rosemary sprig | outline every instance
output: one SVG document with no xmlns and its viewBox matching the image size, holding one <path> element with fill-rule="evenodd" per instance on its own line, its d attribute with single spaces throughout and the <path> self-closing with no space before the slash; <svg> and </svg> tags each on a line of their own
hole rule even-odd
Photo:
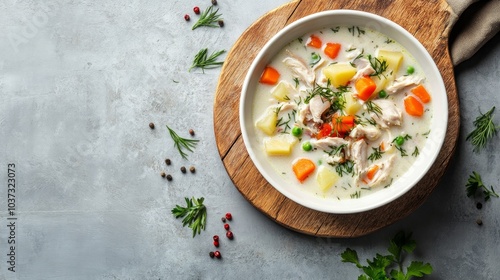
<svg viewBox="0 0 500 280">
<path fill-rule="evenodd" d="M 494 190 L 492 185 L 489 190 L 482 181 L 481 176 L 477 172 L 473 171 L 472 175 L 470 175 L 466 184 L 466 192 L 468 197 L 475 197 L 478 190 L 482 190 L 482 192 L 484 196 L 484 200 L 487 201 L 492 197 L 494 197 L 498 198 L 499 196 Z"/>
<path fill-rule="evenodd" d="M 489 139 L 491 139 L 497 132 L 497 128 L 493 122 L 493 114 L 496 107 L 492 107 L 489 111 L 484 114 L 480 114 L 473 123 L 475 129 L 467 136 L 466 141 L 470 141 L 474 147 L 473 151 L 478 152 L 485 147 Z"/>
<path fill-rule="evenodd" d="M 197 22 L 193 25 L 192 30 L 194 30 L 199 27 L 203 26 L 210 27 L 221 27 L 217 24 L 214 23 L 216 23 L 223 18 L 221 18 L 222 14 L 218 14 L 218 10 L 217 8 L 214 12 L 213 10 L 213 6 L 211 6 L 201 13 L 199 18 Z"/>
<path fill-rule="evenodd" d="M 181 156 L 185 159 L 187 159 L 187 155 L 184 151 L 184 149 L 189 150 L 187 151 L 193 152 L 193 150 L 196 146 L 196 144 L 200 141 L 196 139 L 188 139 L 180 137 L 178 134 L 167 125 L 167 130 L 168 128 L 171 137 L 174 141 L 174 147 L 177 148 Z"/>
<path fill-rule="evenodd" d="M 204 199 L 203 197 L 196 199 L 194 197 L 191 199 L 185 197 L 186 207 L 184 207 L 177 205 L 171 211 L 175 218 L 184 218 L 182 221 L 183 227 L 187 225 L 193 230 L 193 239 L 196 234 L 200 234 L 201 230 L 205 230 L 206 221 L 207 215 L 207 210 L 204 204 L 203 205 Z"/>
<path fill-rule="evenodd" d="M 213 52 L 208 58 L 208 48 L 204 48 L 199 51 L 195 56 L 193 63 L 189 70 L 190 71 L 194 68 L 201 68 L 204 73 L 205 68 L 206 69 L 210 69 L 218 67 L 222 65 L 224 61 L 216 61 L 217 58 L 224 53 L 225 53 L 225 50 L 221 50 L 216 52 Z"/>
</svg>

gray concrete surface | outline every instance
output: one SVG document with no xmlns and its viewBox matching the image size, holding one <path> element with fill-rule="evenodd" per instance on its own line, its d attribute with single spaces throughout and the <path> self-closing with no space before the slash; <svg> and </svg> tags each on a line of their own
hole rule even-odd
<svg viewBox="0 0 500 280">
<path fill-rule="evenodd" d="M 417 211 L 400 221 L 368 236 L 352 239 L 328 239 L 311 237 L 288 230 L 270 220 L 250 205 L 238 192 L 228 177 L 218 155 L 214 140 L 212 108 L 215 89 L 220 69 L 188 72 L 193 56 L 202 48 L 228 50 L 246 28 L 262 14 L 288 1 L 218 1 L 225 23 L 225 28 L 189 30 L 196 17 L 192 11 L 193 6 L 208 7 L 211 1 L 73 1 L 55 0 L 43 2 L 6 0 L 0 3 L 0 210 L 0 279 L 357 279 L 360 271 L 352 265 L 340 262 L 340 253 L 347 247 L 356 249 L 363 260 L 386 251 L 389 239 L 400 229 L 412 231 L 418 245 L 414 258 L 433 264 L 434 272 L 428 279 L 500 279 L 500 199 L 489 200 L 480 211 L 476 207 L 476 200 L 466 197 L 464 184 L 473 169 L 482 174 L 484 182 L 500 190 L 499 167 L 499 136 L 481 153 L 475 155 L 465 137 L 472 129 L 472 122 L 479 112 L 500 105 L 499 35 L 474 57 L 455 69 L 461 102 L 461 135 L 453 162 L 435 192 Z M 177 204 L 182 203 L 185 196 L 205 197 L 208 210 L 207 230 L 195 238 L 169 212 Z M 167 124 L 186 137 L 189 128 L 195 129 L 199 145 L 188 160 L 183 160 L 176 151 L 166 129 Z M 223 238 L 221 243 L 222 261 L 210 259 L 207 252 L 213 250 L 212 235 L 225 233 L 219 218 L 226 212 L 232 212 L 234 218 L 231 225 L 236 238 L 230 242 Z M 15 164 L 15 215 L 8 214 L 8 164 Z M 10 235 L 9 223 L 15 218 L 15 272 L 9 271 Z M 193 165 L 197 168 L 196 174 L 181 174 L 179 167 Z M 175 180 L 168 182 L 159 176 L 161 170 L 172 174 Z M 182 17 L 188 12 L 193 20 L 187 24 Z M 162 160 L 172 158 L 173 164 L 167 167 Z M 152 121 L 157 125 L 153 132 L 147 125 Z M 476 224 L 477 218 L 483 219 L 483 227 Z M 494 119 L 500 125 L 500 112 Z"/>
</svg>

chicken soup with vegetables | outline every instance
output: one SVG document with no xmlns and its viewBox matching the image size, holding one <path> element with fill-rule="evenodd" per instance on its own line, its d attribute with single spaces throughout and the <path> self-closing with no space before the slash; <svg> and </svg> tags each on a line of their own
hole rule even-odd
<svg viewBox="0 0 500 280">
<path fill-rule="evenodd" d="M 271 60 L 260 77 L 253 108 L 253 116 L 258 140 L 271 165 L 295 187 L 327 198 L 342 199 L 360 198 L 382 188 L 390 187 L 393 181 L 404 175 L 418 156 L 426 141 L 432 117 L 432 94 L 428 92 L 425 76 L 418 63 L 400 44 L 375 31 L 353 26 L 334 26 L 301 37 L 291 42 Z"/>
</svg>

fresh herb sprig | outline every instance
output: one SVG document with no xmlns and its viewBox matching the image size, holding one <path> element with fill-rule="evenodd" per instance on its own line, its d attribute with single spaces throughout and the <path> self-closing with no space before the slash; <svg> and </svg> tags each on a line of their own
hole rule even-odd
<svg viewBox="0 0 500 280">
<path fill-rule="evenodd" d="M 203 48 L 205 49 L 202 49 L 196 54 L 191 67 L 189 68 L 189 72 L 190 71 L 195 68 L 200 68 L 204 72 L 205 69 L 210 69 L 215 68 L 220 66 L 225 62 L 221 61 L 217 61 L 217 58 L 224 53 L 225 53 L 225 50 L 221 50 L 214 52 L 209 56 L 208 55 L 208 48 Z"/>
<path fill-rule="evenodd" d="M 185 159 L 187 159 L 187 153 L 183 150 L 186 150 L 190 152 L 193 152 L 196 145 L 199 141 L 200 140 L 194 139 L 189 139 L 181 137 L 173 130 L 167 125 L 167 130 L 168 128 L 171 137 L 174 141 L 174 147 L 177 148 L 181 156 Z"/>
<path fill-rule="evenodd" d="M 184 218 L 182 221 L 183 227 L 187 225 L 193 230 L 193 239 L 196 234 L 200 234 L 202 229 L 205 230 L 207 214 L 207 210 L 205 205 L 203 204 L 204 200 L 203 197 L 196 199 L 194 197 L 191 199 L 185 197 L 186 207 L 178 205 L 174 208 L 171 211 L 175 218 Z"/>
<path fill-rule="evenodd" d="M 496 107 L 492 107 L 489 111 L 484 114 L 480 114 L 473 123 L 475 129 L 466 137 L 466 141 L 470 141 L 474 147 L 473 151 L 478 152 L 485 147 L 487 143 L 497 132 L 498 127 L 493 123 L 493 114 Z"/>
<path fill-rule="evenodd" d="M 481 175 L 474 171 L 473 171 L 472 175 L 470 175 L 466 184 L 466 192 L 468 197 L 475 197 L 478 191 L 482 191 L 482 193 L 484 196 L 484 200 L 487 201 L 492 197 L 494 197 L 498 198 L 499 196 L 494 190 L 492 185 L 489 190 L 482 181 Z"/>
<path fill-rule="evenodd" d="M 386 60 L 381 60 L 376 57 L 372 57 L 371 55 L 368 55 L 368 59 L 370 63 L 371 67 L 376 71 L 373 73 L 369 75 L 372 76 L 376 76 L 380 78 L 381 75 L 385 77 L 384 73 L 387 69 L 388 68 L 388 64 Z"/>
<path fill-rule="evenodd" d="M 219 14 L 218 15 L 218 10 L 217 8 L 214 12 L 213 7 L 214 6 L 211 6 L 201 13 L 199 18 L 197 22 L 193 25 L 192 30 L 195 30 L 196 28 L 204 26 L 209 27 L 220 27 L 220 25 L 216 24 L 219 20 L 222 20 L 221 16 L 223 15 Z"/>
<path fill-rule="evenodd" d="M 376 148 L 374 147 L 372 147 L 373 152 L 369 155 L 368 160 L 373 161 L 377 160 L 382 158 L 382 156 L 385 152 L 381 150 L 380 146 Z"/>
<path fill-rule="evenodd" d="M 414 277 L 422 277 L 431 274 L 433 270 L 432 266 L 428 263 L 424 263 L 420 261 L 412 261 L 406 268 L 406 273 L 403 268 L 405 255 L 413 252 L 416 247 L 416 241 L 412 239 L 411 233 L 407 234 L 403 231 L 399 231 L 393 238 L 388 249 L 389 255 L 384 255 L 378 254 L 371 260 L 367 260 L 367 265 L 362 265 L 355 250 L 348 248 L 341 254 L 342 262 L 353 263 L 365 273 L 357 278 L 362 280 L 375 279 L 408 280 Z"/>
</svg>

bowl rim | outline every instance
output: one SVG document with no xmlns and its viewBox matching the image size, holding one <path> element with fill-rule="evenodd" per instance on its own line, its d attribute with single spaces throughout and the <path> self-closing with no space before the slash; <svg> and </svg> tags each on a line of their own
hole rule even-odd
<svg viewBox="0 0 500 280">
<path fill-rule="evenodd" d="M 241 92 L 239 106 L 239 115 L 240 127 L 245 147 L 252 161 L 259 172 L 273 188 L 289 199 L 305 207 L 318 211 L 335 214 L 348 214 L 364 212 L 386 205 L 407 193 L 425 176 L 434 163 L 441 149 L 445 139 L 448 121 L 448 99 L 443 79 L 435 62 L 425 47 L 408 31 L 393 21 L 378 15 L 364 11 L 343 9 L 323 11 L 311 14 L 296 20 L 283 28 L 268 40 L 252 62 L 245 77 Z M 256 69 L 263 64 L 267 64 L 277 53 L 268 54 L 274 45 L 281 45 L 280 49 L 290 42 L 290 39 L 282 41 L 283 37 L 290 37 L 289 33 L 293 33 L 298 28 L 312 21 L 320 21 L 324 17 L 358 17 L 388 26 L 395 32 L 399 34 L 413 46 L 426 61 L 431 63 L 422 69 L 427 68 L 426 77 L 432 74 L 436 80 L 434 86 L 441 95 L 442 102 L 438 105 L 441 109 L 442 114 L 437 122 L 437 131 L 431 139 L 427 139 L 424 147 L 433 146 L 431 155 L 425 158 L 424 168 L 419 171 L 402 190 L 389 192 L 390 196 L 378 200 L 369 204 L 355 203 L 355 206 L 346 205 L 345 201 L 356 201 L 352 198 L 339 203 L 340 207 L 315 203 L 303 199 L 292 193 L 281 185 L 263 166 L 252 147 L 249 134 L 246 128 L 247 118 L 245 117 L 252 106 L 246 106 L 245 100 L 248 99 L 251 83 L 255 78 Z M 410 167 L 397 181 L 401 180 L 418 162 L 422 162 L 423 154 Z M 433 102 L 433 116 L 430 126 L 436 122 L 436 102 Z M 327 26 L 309 27 L 305 33 L 320 29 Z M 411 55 L 415 57 L 415 51 L 409 51 L 407 46 L 404 46 Z M 371 197 L 383 191 L 382 189 L 366 197 Z M 249 122 L 253 123 L 251 117 Z M 383 31 L 379 32 L 386 35 Z M 423 62 L 419 61 L 420 66 Z"/>
</svg>

